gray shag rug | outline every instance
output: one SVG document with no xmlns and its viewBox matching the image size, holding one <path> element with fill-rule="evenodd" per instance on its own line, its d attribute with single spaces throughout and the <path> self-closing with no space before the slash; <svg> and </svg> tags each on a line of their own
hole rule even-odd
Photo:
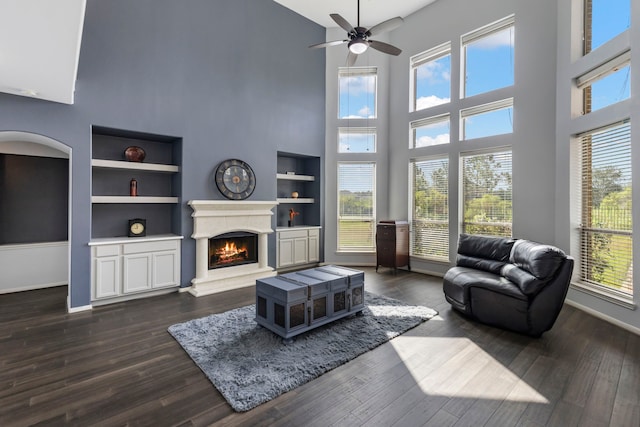
<svg viewBox="0 0 640 427">
<path fill-rule="evenodd" d="M 297 336 L 292 344 L 284 344 L 280 337 L 255 322 L 255 304 L 170 326 L 168 330 L 226 399 L 235 411 L 247 411 L 311 380 L 382 344 L 438 314 L 435 310 L 421 306 L 411 306 L 397 300 L 365 292 L 365 306 L 362 316 L 349 316 Z"/>
</svg>

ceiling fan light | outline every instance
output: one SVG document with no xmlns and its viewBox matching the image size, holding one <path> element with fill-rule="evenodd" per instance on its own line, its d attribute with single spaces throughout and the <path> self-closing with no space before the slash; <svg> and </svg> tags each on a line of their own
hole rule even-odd
<svg viewBox="0 0 640 427">
<path fill-rule="evenodd" d="M 348 47 L 350 51 L 354 54 L 360 54 L 364 53 L 367 49 L 369 45 L 366 41 L 360 38 L 358 38 L 349 42 Z"/>
</svg>

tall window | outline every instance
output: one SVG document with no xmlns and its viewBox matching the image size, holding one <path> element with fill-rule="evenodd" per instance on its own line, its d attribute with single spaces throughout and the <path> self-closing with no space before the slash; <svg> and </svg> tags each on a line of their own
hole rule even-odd
<svg viewBox="0 0 640 427">
<path fill-rule="evenodd" d="M 339 153 L 376 153 L 376 128 L 366 128 L 340 127 L 338 131 L 338 141 L 339 139 L 338 150 Z"/>
<path fill-rule="evenodd" d="M 441 104 L 450 102 L 451 84 L 451 46 L 449 42 L 410 58 L 412 94 L 412 102 L 411 111 L 417 111 Z"/>
<path fill-rule="evenodd" d="M 377 75 L 377 70 L 375 67 L 339 68 L 339 119 L 360 118 L 377 118 L 376 105 Z"/>
<path fill-rule="evenodd" d="M 514 85 L 514 17 L 513 15 L 462 36 L 461 40 L 463 49 L 464 72 L 463 93 L 464 98 L 504 87 Z"/>
<path fill-rule="evenodd" d="M 410 148 L 417 148 L 450 143 L 450 119 L 449 114 L 433 117 L 410 122 L 411 135 Z"/>
<path fill-rule="evenodd" d="M 512 236 L 512 155 L 511 151 L 463 155 L 461 160 L 463 177 L 462 188 L 463 204 L 462 233 L 473 234 L 501 236 Z"/>
<path fill-rule="evenodd" d="M 584 53 L 585 55 L 610 40 L 630 27 L 631 5 L 631 0 L 584 0 Z"/>
<path fill-rule="evenodd" d="M 411 210 L 411 255 L 441 261 L 449 261 L 449 226 L 448 203 L 448 158 L 444 157 L 425 159 L 415 159 L 410 162 L 412 203 Z"/>
<path fill-rule="evenodd" d="M 375 162 L 338 162 L 338 250 L 359 252 L 375 250 L 375 242 L 374 238 L 375 228 Z"/>
<path fill-rule="evenodd" d="M 631 143 L 630 126 L 628 122 L 585 133 L 580 136 L 581 149 L 580 154 L 581 163 L 579 181 L 581 188 L 580 264 L 581 282 L 605 288 L 616 293 L 632 295 L 633 291 L 632 244 Z"/>
</svg>

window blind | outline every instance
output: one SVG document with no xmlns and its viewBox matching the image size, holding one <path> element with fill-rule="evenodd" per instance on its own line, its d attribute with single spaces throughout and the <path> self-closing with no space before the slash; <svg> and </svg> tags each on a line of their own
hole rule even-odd
<svg viewBox="0 0 640 427">
<path fill-rule="evenodd" d="M 631 144 L 630 123 L 626 121 L 609 127 L 596 130 L 579 135 L 581 148 L 580 153 L 581 213 L 580 238 L 580 267 L 581 281 L 586 284 L 604 288 L 614 293 L 633 295 L 632 240 L 632 215 Z"/>
<path fill-rule="evenodd" d="M 499 152 L 462 155 L 463 186 L 463 217 L 461 229 L 463 233 L 500 236 L 512 236 L 512 154 L 510 150 Z"/>
<path fill-rule="evenodd" d="M 410 186 L 412 195 L 411 218 L 411 227 L 412 231 L 410 252 L 412 256 L 443 261 L 449 261 L 449 222 L 448 199 L 448 176 L 449 166 L 447 157 L 437 157 L 439 158 L 414 159 L 410 161 L 411 181 Z"/>
<path fill-rule="evenodd" d="M 489 35 L 494 34 L 507 28 L 515 24 L 515 15 L 511 15 L 474 31 L 461 36 L 461 42 L 463 46 L 471 43 Z"/>
<path fill-rule="evenodd" d="M 345 251 L 375 251 L 375 162 L 339 162 L 338 168 L 338 250 Z"/>
<path fill-rule="evenodd" d="M 410 58 L 410 64 L 411 68 L 419 67 L 421 65 L 439 58 L 450 54 L 451 50 L 451 42 L 447 42 L 440 45 L 419 54 L 415 55 Z"/>
</svg>

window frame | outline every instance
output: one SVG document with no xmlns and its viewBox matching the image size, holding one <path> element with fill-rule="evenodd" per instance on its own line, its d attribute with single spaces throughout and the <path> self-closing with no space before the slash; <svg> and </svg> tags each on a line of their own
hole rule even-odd
<svg viewBox="0 0 640 427">
<path fill-rule="evenodd" d="M 436 61 L 447 56 L 451 57 L 452 55 L 451 42 L 449 41 L 416 55 L 410 57 L 410 64 L 409 68 L 410 74 L 410 101 L 409 112 L 415 112 L 429 109 L 430 107 L 419 109 L 417 107 L 417 103 L 418 99 L 417 94 L 418 87 L 417 82 L 417 76 L 418 68 L 421 66 L 431 62 Z M 449 101 L 438 104 L 436 105 L 443 105 L 451 102 L 452 83 L 450 79 L 449 81 Z"/>
<path fill-rule="evenodd" d="M 617 130 L 627 126 L 626 135 L 622 135 L 628 139 L 628 151 L 629 162 L 628 171 L 631 189 L 634 185 L 632 176 L 633 164 L 630 159 L 632 144 L 630 118 L 577 134 L 574 138 L 577 147 L 575 151 L 577 164 L 573 178 L 578 195 L 579 222 L 576 230 L 578 242 L 579 253 L 577 257 L 576 276 L 571 285 L 628 308 L 635 308 L 633 301 L 634 296 L 633 275 L 630 286 L 626 286 L 627 291 L 618 289 L 614 286 L 594 280 L 592 267 L 600 267 L 597 257 L 593 257 L 593 251 L 589 251 L 589 244 L 596 237 L 602 239 L 605 234 L 611 238 L 618 235 L 618 240 L 624 236 L 630 236 L 630 245 L 629 264 L 633 265 L 633 235 L 634 227 L 631 219 L 630 230 L 622 230 L 603 226 L 593 227 L 593 218 L 595 207 L 593 203 L 593 182 L 591 178 L 593 174 L 593 151 L 586 152 L 585 144 L 593 142 L 587 140 L 597 134 L 602 134 L 610 130 Z M 633 195 L 631 190 L 631 210 L 628 214 L 630 218 L 633 217 Z M 615 151 L 608 149 L 606 157 L 611 158 Z M 616 268 L 620 260 L 620 255 L 616 255 L 614 264 Z M 627 158 L 627 154 L 615 154 L 619 159 Z M 614 138 L 607 137 L 608 142 Z M 625 288 L 624 283 L 619 286 Z M 619 143 L 615 139 L 613 143 Z"/>
<path fill-rule="evenodd" d="M 511 120 L 511 132 L 487 135 L 480 137 L 467 139 L 465 125 L 467 119 L 471 117 L 490 113 L 511 108 L 514 112 L 514 98 L 513 97 L 489 103 L 474 106 L 460 110 L 459 128 L 460 141 L 467 141 L 480 138 L 486 138 L 496 136 L 498 135 L 513 134 L 514 131 L 513 126 L 513 114 Z"/>
<path fill-rule="evenodd" d="M 410 137 L 409 144 L 409 148 L 410 150 L 440 145 L 447 145 L 451 143 L 451 134 L 449 131 L 449 139 L 446 143 L 442 143 L 423 146 L 418 147 L 416 144 L 417 140 L 417 130 L 423 127 L 425 127 L 439 123 L 444 122 L 448 123 L 450 132 L 451 126 L 451 118 L 449 112 L 444 114 L 438 115 L 412 121 L 410 121 L 409 126 L 409 133 Z"/>
<path fill-rule="evenodd" d="M 515 13 L 487 25 L 465 34 L 460 37 L 460 47 L 461 51 L 460 56 L 460 97 L 463 99 L 491 92 L 515 85 L 515 51 L 513 56 L 512 69 L 514 83 L 508 85 L 502 86 L 485 91 L 468 95 L 467 84 L 467 47 L 471 44 L 477 41 L 512 27 L 514 32 L 513 45 L 514 52 L 516 47 L 515 40 Z"/>
<path fill-rule="evenodd" d="M 459 162 L 459 223 L 459 227 L 460 233 L 471 234 L 480 234 L 478 233 L 470 233 L 467 229 L 465 217 L 467 205 L 466 202 L 465 173 L 464 161 L 467 158 L 486 155 L 498 155 L 504 153 L 509 153 L 509 160 L 511 164 L 510 173 L 512 180 L 513 174 L 513 150 L 511 146 L 495 147 L 490 149 L 466 152 L 460 153 Z M 511 193 L 509 199 L 511 203 L 511 219 L 510 223 L 502 222 L 490 222 L 474 224 L 472 225 L 480 226 L 484 224 L 490 226 L 508 226 L 510 231 L 509 235 L 501 234 L 481 234 L 484 235 L 509 237 L 513 237 L 513 186 L 511 183 Z"/>
<path fill-rule="evenodd" d="M 604 79 L 609 76 L 621 70 L 627 66 L 631 66 L 631 51 L 628 50 L 612 59 L 599 65 L 591 70 L 575 78 L 575 83 L 576 87 L 581 90 L 582 96 L 582 115 L 588 114 L 621 102 L 630 98 L 626 98 L 610 104 L 601 107 L 595 110 L 592 107 L 592 88 L 593 84 Z"/>
<path fill-rule="evenodd" d="M 338 136 L 337 153 L 342 154 L 373 154 L 377 153 L 377 127 L 344 127 L 342 126 L 338 128 Z M 341 136 L 350 134 L 359 135 L 373 135 L 373 146 L 371 151 L 341 151 Z"/>
<path fill-rule="evenodd" d="M 376 249 L 375 235 L 376 217 L 377 217 L 376 182 L 377 163 L 374 161 L 338 161 L 336 166 L 337 192 L 337 209 L 336 216 L 337 220 L 336 235 L 336 248 L 337 252 L 348 253 L 375 253 Z M 367 245 L 342 246 L 340 232 L 341 228 L 340 223 L 342 219 L 341 212 L 341 204 L 340 169 L 341 165 L 371 165 L 372 169 L 371 173 L 372 179 L 371 187 L 372 191 L 372 216 L 369 218 L 360 222 L 366 223 L 370 223 L 370 228 L 371 232 L 370 236 L 371 244 Z"/>
<path fill-rule="evenodd" d="M 450 208 L 449 188 L 450 174 L 449 164 L 450 160 L 448 154 L 442 155 L 428 156 L 413 158 L 409 159 L 409 219 L 411 226 L 410 251 L 409 255 L 423 260 L 437 262 L 450 262 Z M 446 219 L 426 219 L 422 218 L 418 219 L 415 217 L 416 209 L 416 195 L 415 180 L 416 182 L 415 172 L 416 164 L 424 162 L 446 162 L 447 167 L 446 186 L 446 196 L 447 200 L 446 205 L 447 210 Z M 441 250 L 445 252 L 446 256 L 429 255 L 416 253 L 415 247 L 416 241 L 419 237 L 419 231 L 420 227 L 416 224 L 419 220 L 426 224 L 439 225 L 445 224 L 446 231 L 444 245 L 436 245 Z"/>
<path fill-rule="evenodd" d="M 374 67 L 338 67 L 338 102 L 337 115 L 338 120 L 370 120 L 378 118 L 378 110 L 377 106 L 378 100 L 378 76 L 377 67 L 373 66 Z M 342 78 L 359 77 L 365 77 L 368 76 L 374 76 L 373 101 L 373 114 L 367 117 L 352 117 L 348 115 L 344 117 L 341 116 L 341 93 L 342 95 L 341 86 L 342 88 L 341 80 Z"/>
</svg>

